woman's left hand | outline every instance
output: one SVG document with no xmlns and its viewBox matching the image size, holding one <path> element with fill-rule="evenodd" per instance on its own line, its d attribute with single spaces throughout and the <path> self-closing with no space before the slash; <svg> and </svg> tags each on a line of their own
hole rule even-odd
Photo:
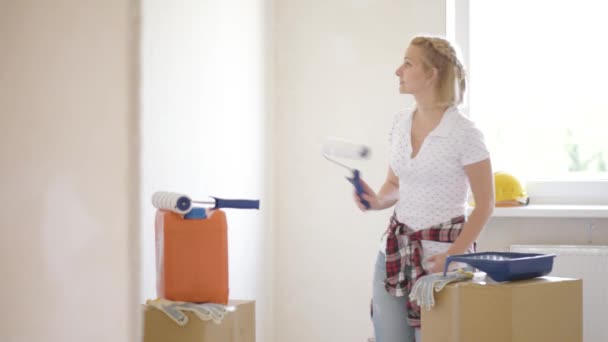
<svg viewBox="0 0 608 342">
<path fill-rule="evenodd" d="M 425 262 L 425 263 L 430 264 L 430 268 L 427 270 L 429 274 L 443 272 L 444 270 L 446 259 L 448 255 L 446 254 L 448 253 L 441 253 L 439 254 L 433 255 L 427 258 Z"/>
</svg>

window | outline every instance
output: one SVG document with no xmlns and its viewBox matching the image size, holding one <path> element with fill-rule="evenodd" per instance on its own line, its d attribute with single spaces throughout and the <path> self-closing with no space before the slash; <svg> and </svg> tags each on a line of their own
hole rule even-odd
<svg viewBox="0 0 608 342">
<path fill-rule="evenodd" d="M 483 1 L 447 0 L 447 34 L 460 48 L 469 72 L 469 93 L 465 102 L 465 110 L 483 131 L 492 154 L 494 169 L 510 172 L 527 181 L 533 202 L 535 198 L 546 203 L 575 203 L 608 204 L 608 44 L 603 43 L 608 37 L 608 22 L 604 19 L 608 10 L 608 3 L 594 0 L 566 1 L 487 0 Z"/>
</svg>

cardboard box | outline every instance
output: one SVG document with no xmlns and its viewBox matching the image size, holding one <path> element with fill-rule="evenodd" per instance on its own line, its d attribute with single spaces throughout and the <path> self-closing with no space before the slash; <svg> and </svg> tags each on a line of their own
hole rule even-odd
<svg viewBox="0 0 608 342">
<path fill-rule="evenodd" d="M 429 310 L 422 309 L 422 341 L 427 342 L 582 342 L 582 280 L 548 277 L 504 283 L 496 283 L 477 274 L 472 281 L 449 284 L 441 291 L 435 294 L 435 306 Z"/>
<path fill-rule="evenodd" d="M 229 313 L 219 325 L 211 321 L 202 321 L 192 313 L 187 312 L 188 318 L 188 323 L 184 326 L 180 326 L 172 320 L 163 312 L 153 307 L 144 305 L 144 342 L 255 342 L 255 302 L 242 300 L 230 300 L 229 305 L 236 306 L 236 311 Z"/>
</svg>

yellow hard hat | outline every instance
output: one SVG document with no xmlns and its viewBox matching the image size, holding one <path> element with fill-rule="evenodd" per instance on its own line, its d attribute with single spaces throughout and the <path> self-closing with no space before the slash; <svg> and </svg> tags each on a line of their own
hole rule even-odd
<svg viewBox="0 0 608 342">
<path fill-rule="evenodd" d="M 510 206 L 527 205 L 529 202 L 529 198 L 524 188 L 518 179 L 512 175 L 506 172 L 494 172 L 495 198 L 496 206 Z"/>
</svg>

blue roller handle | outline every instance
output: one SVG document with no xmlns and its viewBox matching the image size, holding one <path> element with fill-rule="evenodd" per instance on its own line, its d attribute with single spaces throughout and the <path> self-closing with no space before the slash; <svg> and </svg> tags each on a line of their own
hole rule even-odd
<svg viewBox="0 0 608 342">
<path fill-rule="evenodd" d="M 370 203 L 362 198 L 362 194 L 364 193 L 363 187 L 360 180 L 360 171 L 354 168 L 353 173 L 353 177 L 351 178 L 347 178 L 354 186 L 362 204 L 363 204 L 366 209 L 370 209 Z"/>
<path fill-rule="evenodd" d="M 214 209 L 225 208 L 251 209 L 259 209 L 259 200 L 233 200 L 217 198 L 213 197 L 216 203 Z"/>
</svg>

